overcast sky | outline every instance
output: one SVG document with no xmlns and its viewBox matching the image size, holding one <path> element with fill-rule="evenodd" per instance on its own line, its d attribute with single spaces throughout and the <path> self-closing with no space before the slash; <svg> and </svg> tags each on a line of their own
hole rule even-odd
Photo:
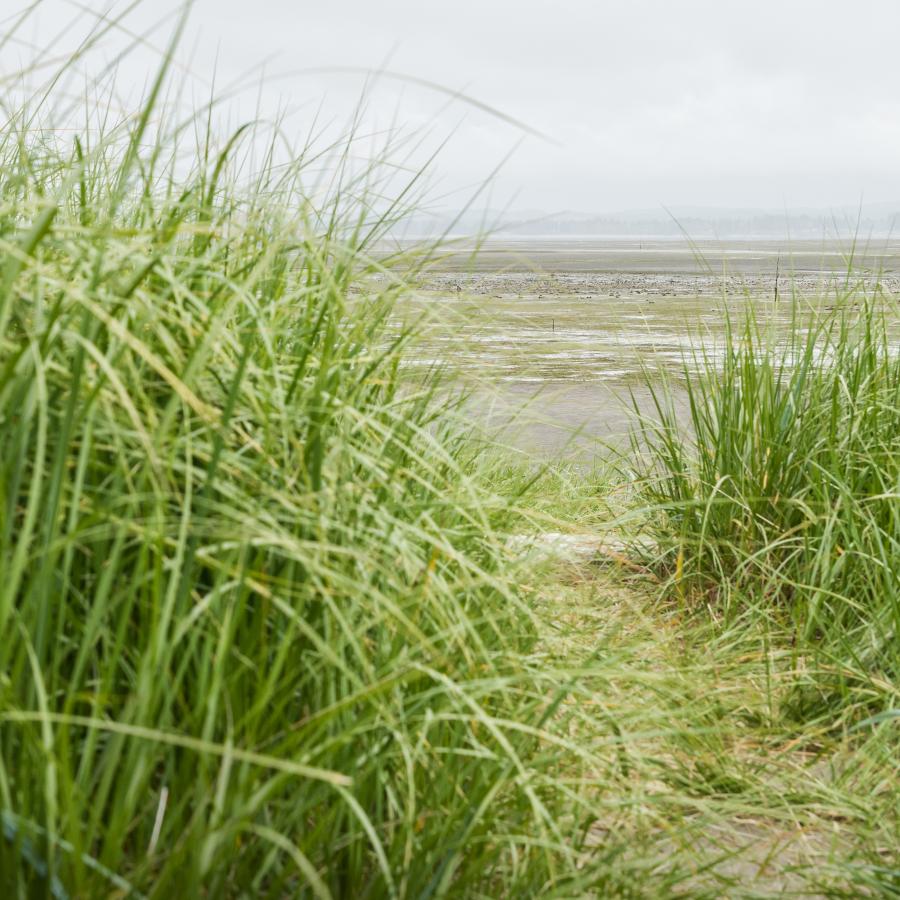
<svg viewBox="0 0 900 900">
<path fill-rule="evenodd" d="M 343 122 L 359 96 L 366 77 L 358 72 L 309 73 L 318 68 L 388 69 L 460 91 L 551 138 L 553 142 L 527 135 L 499 117 L 412 82 L 384 78 L 376 82 L 369 100 L 369 123 L 382 128 L 395 121 L 407 129 L 430 128 L 429 147 L 453 134 L 438 162 L 436 189 L 460 197 L 517 147 L 496 182 L 491 202 L 523 208 L 596 211 L 688 205 L 789 208 L 900 200 L 900 3 L 895 0 L 752 0 L 452 0 L 196 0 L 179 58 L 201 87 L 212 78 L 214 59 L 220 85 L 266 62 L 265 109 L 288 105 L 290 127 L 301 133 L 324 96 L 324 114 Z M 23 38 L 43 47 L 65 25 L 64 46 L 80 29 L 66 25 L 78 11 L 69 0 L 46 0 L 0 58 L 3 70 L 10 71 L 26 51 Z M 180 5 L 174 0 L 149 0 L 126 19 L 127 27 L 141 33 Z M 121 69 L 122 92 L 140 92 L 150 61 L 135 56 Z M 151 43 L 163 46 L 172 20 L 148 34 Z M 111 3 L 83 0 L 82 5 L 98 13 Z M 109 60 L 120 38 L 107 40 L 102 51 Z M 1 7 L 11 13 L 26 5 L 5 0 Z"/>
</svg>

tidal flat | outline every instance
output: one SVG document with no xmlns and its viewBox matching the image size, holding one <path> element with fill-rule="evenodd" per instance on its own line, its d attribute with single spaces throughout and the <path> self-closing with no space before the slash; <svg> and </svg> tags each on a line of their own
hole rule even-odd
<svg viewBox="0 0 900 900">
<path fill-rule="evenodd" d="M 712 242 L 619 240 L 489 241 L 477 249 L 463 243 L 441 254 L 403 306 L 404 314 L 423 319 L 417 352 L 406 364 L 413 369 L 445 364 L 460 374 L 474 393 L 468 409 L 502 440 L 528 453 L 586 459 L 622 444 L 633 421 L 634 403 L 647 405 L 646 375 L 667 376 L 676 383 L 692 368 L 691 357 L 701 345 L 705 355 L 715 357 L 729 321 L 740 321 L 750 311 L 777 334 L 788 334 L 796 319 L 846 303 L 850 310 L 861 296 L 895 297 L 900 291 L 900 241 L 782 241 Z"/>
</svg>

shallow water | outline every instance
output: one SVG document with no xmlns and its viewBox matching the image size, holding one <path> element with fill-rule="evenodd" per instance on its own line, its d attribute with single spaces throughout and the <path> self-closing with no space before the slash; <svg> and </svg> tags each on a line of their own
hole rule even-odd
<svg viewBox="0 0 900 900">
<path fill-rule="evenodd" d="M 794 312 L 827 309 L 837 303 L 853 303 L 843 298 L 852 284 L 870 292 L 877 281 L 886 291 L 900 291 L 896 247 L 884 256 L 857 254 L 866 263 L 847 275 L 845 247 L 803 248 L 802 256 L 783 244 L 719 248 L 717 260 L 723 272 L 716 275 L 694 246 L 672 242 L 651 252 L 637 247 L 638 241 L 595 242 L 582 247 L 516 244 L 514 262 L 508 249 L 488 247 L 477 270 L 458 271 L 454 256 L 448 256 L 422 282 L 404 312 L 423 321 L 417 353 L 407 362 L 411 370 L 443 363 L 458 371 L 474 393 L 466 412 L 506 442 L 529 453 L 582 460 L 608 452 L 608 445 L 622 446 L 633 423 L 633 403 L 646 412 L 651 406 L 644 380 L 670 373 L 676 380 L 695 367 L 689 356 L 701 343 L 707 356 L 715 359 L 729 316 L 739 321 L 749 309 L 773 331 L 788 333 Z M 517 269 L 501 272 L 500 258 L 508 258 Z M 541 270 L 526 267 L 521 260 L 541 263 Z M 785 274 L 785 260 L 794 261 L 794 272 Z M 577 255 L 580 269 L 566 271 Z M 639 270 L 639 259 L 646 259 L 647 271 Z"/>
</svg>

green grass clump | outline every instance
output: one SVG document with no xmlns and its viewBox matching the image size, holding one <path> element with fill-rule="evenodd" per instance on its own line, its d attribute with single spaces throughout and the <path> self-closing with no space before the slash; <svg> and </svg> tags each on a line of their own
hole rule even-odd
<svg viewBox="0 0 900 900">
<path fill-rule="evenodd" d="M 676 402 L 674 390 L 654 389 L 658 420 L 646 420 L 634 447 L 644 500 L 653 510 L 653 524 L 676 594 L 749 621 L 766 621 L 787 632 L 802 667 L 816 660 L 809 678 L 817 707 L 831 708 L 862 699 L 867 706 L 891 708 L 896 702 L 900 660 L 900 363 L 892 330 L 895 314 L 888 298 L 849 295 L 831 313 L 797 314 L 786 336 L 770 329 L 752 316 L 730 327 L 716 352 L 698 351 L 687 363 L 684 393 Z"/>
<path fill-rule="evenodd" d="M 451 401 L 436 400 L 433 375 L 411 385 L 399 377 L 409 331 L 390 322 L 394 300 L 405 288 L 370 251 L 401 211 L 404 198 L 374 210 L 378 173 L 348 174 L 352 140 L 329 164 L 339 177 L 313 202 L 305 186 L 310 158 L 241 172 L 240 134 L 215 153 L 210 135 L 183 146 L 196 120 L 166 130 L 168 111 L 157 103 L 162 73 L 140 115 L 102 133 L 49 142 L 37 130 L 41 112 L 18 111 L 0 133 L 0 659 L 0 885 L 4 896 L 442 896 L 449 892 L 515 896 L 566 884 L 585 865 L 583 800 L 561 779 L 567 751 L 544 746 L 566 681 L 527 663 L 537 634 L 491 521 L 503 522 L 477 480 L 478 456 L 448 424 Z"/>
</svg>

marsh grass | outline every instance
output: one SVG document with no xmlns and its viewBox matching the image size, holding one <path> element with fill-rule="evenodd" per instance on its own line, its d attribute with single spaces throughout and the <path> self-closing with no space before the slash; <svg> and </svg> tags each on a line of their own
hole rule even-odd
<svg viewBox="0 0 900 900">
<path fill-rule="evenodd" d="M 449 892 L 518 895 L 588 883 L 592 867 L 582 850 L 589 804 L 560 777 L 567 758 L 574 773 L 586 763 L 556 731 L 554 712 L 572 687 L 568 676 L 529 663 L 538 633 L 495 529 L 504 522 L 503 502 L 486 490 L 478 450 L 466 444 L 436 371 L 402 383 L 399 368 L 412 329 L 387 324 L 405 279 L 373 248 L 410 205 L 419 174 L 385 201 L 380 158 L 361 171 L 348 162 L 355 135 L 326 151 L 330 180 L 310 191 L 307 172 L 320 170 L 323 154 L 306 149 L 287 166 L 264 162 L 248 174 L 241 142 L 260 138 L 243 127 L 218 147 L 205 114 L 179 121 L 159 104 L 169 67 L 165 62 L 137 116 L 62 140 L 41 131 L 46 97 L 11 112 L 0 136 L 0 722 L 0 875 L 4 896 L 443 896 Z"/>
<path fill-rule="evenodd" d="M 656 416 L 644 418 L 633 447 L 644 503 L 654 511 L 652 528 L 658 537 L 671 589 L 687 604 L 708 606 L 731 622 L 766 623 L 791 641 L 798 669 L 809 668 L 799 715 L 829 714 L 858 707 L 876 715 L 896 708 L 900 652 L 900 361 L 893 329 L 897 314 L 895 302 L 888 296 L 847 291 L 830 310 L 805 311 L 797 299 L 791 329 L 775 332 L 751 313 L 731 322 L 714 353 L 698 349 L 689 355 L 678 390 L 686 395 L 687 421 L 679 421 L 670 387 L 651 386 Z"/>
</svg>

